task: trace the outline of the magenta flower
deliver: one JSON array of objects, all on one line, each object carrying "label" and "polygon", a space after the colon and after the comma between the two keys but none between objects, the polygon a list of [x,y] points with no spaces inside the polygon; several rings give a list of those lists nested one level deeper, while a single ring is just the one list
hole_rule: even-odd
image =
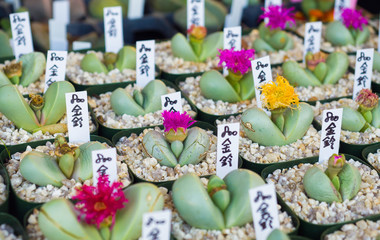
[{"label": "magenta flower", "polygon": [[194,120],[185,112],[181,114],[180,112],[170,112],[165,110],[162,114],[163,120],[164,118],[163,123],[165,130],[165,132],[169,132],[172,128],[173,129],[175,133],[176,133],[179,128],[182,128],[183,132],[185,132],[187,128],[194,124],[196,121]]},{"label": "magenta flower", "polygon": [[363,28],[363,25],[368,25],[368,19],[362,15],[362,12],[360,11],[348,8],[343,9],[343,10],[341,15],[343,24],[348,28],[352,27],[354,29],[360,29],[362,32]]},{"label": "magenta flower", "polygon": [[231,70],[235,73],[239,72],[243,75],[251,69],[251,62],[254,58],[255,51],[254,49],[235,51],[234,52],[233,47],[231,50],[227,49],[224,50],[220,49],[219,50],[220,55],[219,56],[220,61],[219,62],[219,67],[223,66],[224,62],[226,66],[229,70]]},{"label": "magenta flower", "polygon": [[284,7],[276,5],[278,6],[269,6],[267,9],[263,8],[261,9],[265,12],[260,16],[260,19],[263,19],[268,18],[269,20],[266,26],[269,27],[269,25],[271,29],[274,29],[279,28],[283,30],[285,29],[288,22],[291,26],[295,25],[295,19],[293,11],[295,7],[287,8]]},{"label": "magenta flower", "polygon": [[111,229],[115,222],[115,216],[118,209],[124,208],[124,203],[128,202],[122,190],[122,183],[118,182],[114,182],[111,186],[108,178],[108,174],[103,176],[99,176],[97,186],[92,186],[84,185],[80,188],[77,189],[77,194],[71,199],[76,200],[80,200],[75,204],[75,208],[80,211],[79,219],[83,216],[85,220],[88,224],[96,224],[97,228],[111,225]]}]

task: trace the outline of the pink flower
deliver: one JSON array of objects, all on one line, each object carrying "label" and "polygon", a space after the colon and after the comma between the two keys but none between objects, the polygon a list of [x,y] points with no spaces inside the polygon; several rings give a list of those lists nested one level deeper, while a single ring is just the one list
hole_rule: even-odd
[{"label": "pink flower", "polygon": [[108,178],[108,174],[103,176],[99,176],[97,186],[92,186],[84,185],[80,188],[77,189],[77,194],[71,199],[75,200],[79,200],[75,205],[76,209],[80,211],[79,219],[83,216],[85,220],[88,224],[96,224],[98,229],[104,225],[107,226],[111,225],[111,229],[115,222],[115,216],[118,209],[124,208],[124,203],[128,202],[122,190],[122,183],[118,182],[114,182],[111,186]]},{"label": "pink flower", "polygon": [[235,73],[239,72],[243,75],[251,69],[251,62],[254,58],[255,51],[254,49],[235,51],[234,52],[233,47],[231,50],[227,49],[224,50],[220,49],[219,50],[220,55],[219,56],[220,61],[219,62],[219,67],[223,66],[223,62],[224,62],[227,68]]},{"label": "pink flower", "polygon": [[343,10],[341,15],[343,24],[348,28],[353,27],[351,28],[363,30],[363,25],[368,25],[368,19],[362,15],[361,11],[354,10],[354,9],[347,8],[343,9]]},{"label": "pink flower", "polygon": [[185,112],[181,114],[180,112],[171,112],[165,110],[162,114],[163,120],[164,118],[163,123],[165,130],[165,132],[169,132],[172,128],[176,133],[179,128],[181,128],[185,132],[187,128],[194,124],[196,121],[194,120]]},{"label": "pink flower", "polygon": [[295,9],[293,8],[295,7],[287,8],[280,6],[269,6],[267,9],[263,8],[261,9],[265,12],[260,16],[260,19],[263,19],[268,18],[269,20],[266,26],[269,27],[269,25],[271,29],[281,28],[283,30],[285,29],[288,22],[291,26],[295,25],[294,13],[291,12]]}]

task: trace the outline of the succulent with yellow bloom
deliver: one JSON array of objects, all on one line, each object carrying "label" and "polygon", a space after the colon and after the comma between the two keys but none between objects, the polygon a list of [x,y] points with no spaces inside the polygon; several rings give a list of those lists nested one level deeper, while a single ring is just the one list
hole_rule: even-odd
[{"label": "succulent with yellow bloom", "polygon": [[306,103],[300,103],[298,96],[295,92],[294,89],[284,77],[277,75],[276,80],[260,86],[261,94],[261,99],[264,108],[267,108],[271,113],[271,117],[268,116],[265,111],[256,107],[246,110],[242,115],[241,122],[246,135],[253,141],[265,146],[280,146],[289,144],[303,137],[307,131],[313,119],[313,109]]}]

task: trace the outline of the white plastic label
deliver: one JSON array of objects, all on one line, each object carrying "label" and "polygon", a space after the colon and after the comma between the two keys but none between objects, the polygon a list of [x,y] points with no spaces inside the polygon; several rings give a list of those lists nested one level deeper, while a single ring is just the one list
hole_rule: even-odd
[{"label": "white plastic label", "polygon": [[371,89],[371,83],[373,67],[373,60],[374,50],[373,48],[371,49],[366,49],[358,50],[356,56],[355,72],[355,76],[353,94],[353,99],[355,100],[359,93],[362,89]]},{"label": "white plastic label", "polygon": [[70,22],[70,2],[66,0],[62,0],[58,1],[53,1],[53,18],[56,20],[61,22],[65,24],[69,24]]},{"label": "white plastic label", "polygon": [[[335,0],[334,11],[334,20],[337,21],[341,20],[341,15],[344,8],[350,8],[351,4],[351,0]],[[338,32],[337,34],[339,34]]]},{"label": "white plastic label", "polygon": [[9,15],[11,26],[12,32],[13,46],[14,54],[17,61],[22,55],[30,53],[34,51],[30,23],[29,17],[29,13],[27,12],[20,12],[22,13],[17,13],[11,14]]},{"label": "white plastic label", "polygon": [[253,220],[256,237],[257,240],[266,240],[269,234],[275,229],[280,227],[277,204],[277,199],[274,184],[266,184],[249,190],[250,201]]},{"label": "white plastic label", "polygon": [[45,83],[44,92],[47,92],[46,91],[51,84],[57,81],[64,81],[65,79],[66,66],[67,56],[67,51],[53,51],[49,50],[47,54],[47,62],[45,72]]},{"label": "white plastic label", "polygon": [[238,168],[239,149],[240,123],[231,123],[229,124],[219,124],[218,127],[217,151],[217,156],[216,175],[222,179],[230,172]]},{"label": "white plastic label", "polygon": [[104,17],[105,48],[106,52],[111,52],[118,53],[119,50],[123,47],[124,43],[123,35],[122,14],[122,9],[119,5],[118,7],[108,7],[103,9]]},{"label": "white plastic label", "polygon": [[142,239],[145,240],[170,240],[171,222],[172,214],[170,210],[162,210],[164,211],[160,211],[148,212],[143,214]]},{"label": "white plastic label", "polygon": [[136,44],[136,84],[141,87],[143,87],[152,80],[156,79],[155,78],[155,40],[150,40],[146,41],[137,41]]},{"label": "white plastic label", "polygon": [[95,150],[91,152],[92,154],[93,179],[93,185],[97,185],[98,178],[99,176],[108,175],[109,182],[111,183],[117,181],[117,167],[116,163],[117,157],[115,148],[106,148],[108,149]]},{"label": "white plastic label", "polygon": [[49,45],[51,50],[55,50],[64,51],[68,50],[67,32],[66,23],[56,19],[49,19],[48,24],[49,22]]},{"label": "white plastic label", "polygon": [[319,162],[321,163],[328,160],[332,154],[339,154],[340,138],[342,120],[343,108],[337,109],[323,110],[322,121],[322,126],[319,157]]},{"label": "white plastic label", "polygon": [[81,41],[74,41],[72,45],[72,50],[75,51],[87,49],[91,49],[92,45],[92,43],[91,42]]},{"label": "white plastic label", "polygon": [[305,61],[305,55],[309,52],[316,53],[320,51],[321,38],[322,28],[322,22],[309,22],[305,24],[305,29],[304,48],[304,58],[303,58]]},{"label": "white plastic label", "polygon": [[265,8],[268,8],[270,6],[278,6],[282,5],[282,0],[265,0]]},{"label": "white plastic label", "polygon": [[81,92],[66,93],[66,102],[67,124],[68,128],[69,142],[74,143],[82,143],[90,141],[89,120],[88,108],[87,99],[87,91],[79,91]]},{"label": "white plastic label", "polygon": [[161,96],[162,109],[163,111],[165,110],[173,112],[178,112],[182,113],[181,94],[181,92],[177,92],[164,95]]},{"label": "white plastic label", "polygon": [[128,18],[131,19],[138,19],[143,17],[144,16],[144,12],[145,0],[129,0],[128,3]]},{"label": "white plastic label", "polygon": [[248,0],[232,0],[230,14],[227,14],[225,20],[225,27],[227,28],[231,27],[240,26],[241,24],[243,13],[244,8],[248,5]]},{"label": "white plastic label", "polygon": [[270,111],[263,109],[261,98],[261,95],[260,86],[269,82],[273,80],[272,75],[270,61],[269,55],[261,58],[257,59],[251,61],[251,64],[254,82],[255,88],[257,106],[262,109],[265,110],[268,115],[270,114]]},{"label": "white plastic label", "polygon": [[205,5],[204,0],[187,0],[187,29],[189,29],[191,25],[201,26],[205,26]]}]

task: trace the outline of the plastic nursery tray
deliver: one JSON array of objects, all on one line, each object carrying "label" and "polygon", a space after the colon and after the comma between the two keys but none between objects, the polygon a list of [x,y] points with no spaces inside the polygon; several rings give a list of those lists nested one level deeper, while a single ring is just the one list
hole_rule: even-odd
[{"label": "plastic nursery tray", "polygon": [[[142,128],[138,128],[126,130],[119,132],[113,136],[112,141],[115,146],[120,139],[125,136],[129,137],[130,135],[134,133],[138,135],[148,128],[154,128],[152,127],[146,127]],[[164,181],[154,182],[146,180],[137,176],[132,170],[128,165],[128,167],[135,180],[135,182],[149,182],[161,187],[164,187],[170,190],[175,180]],[[216,135],[216,128],[210,124],[208,123],[198,121],[191,126],[196,126],[206,130],[212,130],[214,135]],[[239,159],[238,168],[240,168],[242,164],[242,161],[239,156]],[[212,175],[205,175],[207,176],[200,176],[208,178]],[[160,125],[159,128],[162,129],[164,128],[163,125]],[[123,155],[121,154],[119,153],[119,155]],[[119,149],[118,152],[120,152]]]},{"label": "plastic nursery tray", "polygon": [[[4,183],[6,187],[5,189],[6,199],[3,203],[0,204],[0,214],[3,212],[7,213],[9,210],[9,205],[10,199],[9,201],[10,195],[10,182],[8,174],[5,168],[1,162],[0,165],[0,175],[3,177]],[[0,216],[0,225],[1,223],[1,214]]]},{"label": "plastic nursery tray", "polygon": [[[326,236],[330,234],[335,232],[336,231],[340,230],[341,228],[344,224],[343,224],[339,224],[337,225],[329,228],[324,231],[321,236],[320,240],[324,240]],[[380,215],[376,216],[372,216],[365,218],[365,220],[369,220],[374,221],[380,220]],[[359,221],[364,219],[356,219],[358,220],[349,221],[345,223],[346,224],[352,223],[354,224]]]},{"label": "plastic nursery tray", "polygon": [[[20,198],[16,193],[11,184],[10,185],[10,196],[12,200],[10,209],[13,215],[17,217],[21,221],[24,215],[28,210],[41,204],[42,203],[30,202],[26,201]],[[48,141],[52,142],[55,140],[49,139],[47,140],[43,140],[27,143],[25,143],[9,147],[8,150],[3,150],[0,155],[0,162],[4,165],[10,158],[10,156],[17,152],[24,152],[29,145],[33,148],[38,146],[45,145]],[[91,141],[98,141],[103,143],[107,143],[108,145],[114,147],[111,141],[105,138],[99,136],[91,135]],[[133,180],[132,175],[130,180]]]},{"label": "plastic nursery tray", "polygon": [[14,230],[14,234],[17,236],[21,236],[23,240],[24,239],[28,239],[28,237],[23,227],[17,219],[13,216],[9,214],[5,213],[0,213],[0,225],[5,224],[9,226]]},{"label": "plastic nursery tray", "polygon": [[[351,144],[344,142],[340,140],[340,145],[339,152],[356,156],[356,157],[361,158],[362,156],[362,151],[367,147],[377,144],[377,141],[376,143],[364,144]],[[317,121],[314,118],[313,123],[313,124],[318,131],[321,130],[321,124]]]},{"label": "plastic nursery tray", "polygon": [[[376,144],[371,145],[363,149],[362,154],[362,159],[363,159],[369,163],[370,164],[368,161],[368,157],[369,153],[377,153],[377,150],[380,149],[380,143],[376,143]],[[377,173],[380,173],[380,169],[378,169],[374,168],[379,172]]]},{"label": "plastic nursery tray", "polygon": [[[105,85],[96,87],[92,87],[87,89],[87,93],[89,97],[96,97],[100,95],[101,94],[112,91],[120,87],[120,88],[124,88],[129,85],[134,83],[130,82],[124,82],[122,83],[117,83],[110,85]],[[107,127],[101,122],[99,120],[96,116],[95,113],[94,116],[97,121],[99,125],[99,135],[107,138],[110,139],[117,133],[124,130],[129,130],[127,129],[119,129]],[[178,87],[176,86],[171,82],[164,80],[160,80],[164,82],[166,86],[170,87],[178,91],[180,91]],[[186,96],[182,94],[182,97],[188,102],[191,107],[192,110],[195,111],[197,117],[197,110],[196,108]],[[91,112],[93,113],[95,112],[91,109]],[[134,129],[141,129],[139,128],[131,128]],[[150,127],[155,127],[153,126],[147,126]]]},{"label": "plastic nursery tray", "polygon": [[[308,222],[297,216],[300,221],[300,226],[299,231],[300,235],[308,237],[312,239],[319,239],[322,232],[331,227],[340,226],[350,222],[349,221],[331,224],[315,224]],[[311,158],[306,158],[288,162],[284,162],[273,165],[266,168],[262,171],[261,176],[265,181],[269,174],[272,174],[275,170],[280,169],[287,169],[302,163],[308,163],[313,164],[318,162],[318,157],[309,157]],[[352,159],[368,166],[372,169],[375,169],[371,165],[357,157],[349,154],[345,154],[347,160]],[[370,216],[380,217],[380,214]],[[293,214],[297,215],[292,210],[291,210]],[[365,219],[368,217],[365,217],[360,219]]]},{"label": "plastic nursery tray", "polygon": [[[99,127],[98,121],[97,121],[95,116],[93,112],[90,112],[90,117],[91,115],[91,120],[95,126],[95,129],[91,132],[89,133],[92,135],[98,135]],[[0,153],[5,149],[15,146],[22,145],[25,143],[10,145],[4,145],[4,143],[2,139],[0,137]],[[49,139],[52,140],[54,140],[54,138]],[[90,111],[90,107],[89,106],[89,111]],[[36,140],[39,141],[41,140]]]}]

